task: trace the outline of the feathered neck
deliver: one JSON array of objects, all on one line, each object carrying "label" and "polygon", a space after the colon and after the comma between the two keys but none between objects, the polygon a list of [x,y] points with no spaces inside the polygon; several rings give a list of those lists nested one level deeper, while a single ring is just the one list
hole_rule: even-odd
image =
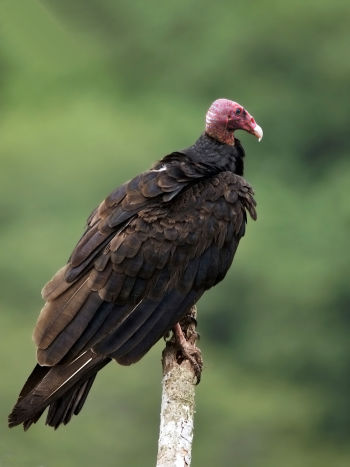
[{"label": "feathered neck", "polygon": [[193,146],[180,152],[187,155],[194,162],[199,165],[199,169],[203,168],[205,172],[216,173],[224,171],[230,171],[239,175],[243,175],[244,167],[243,160],[245,153],[243,148],[239,140],[235,138],[235,144],[234,146],[222,143],[204,133],[200,137]]},{"label": "feathered neck", "polygon": [[214,175],[226,171],[230,171],[238,175],[243,175],[244,166],[243,161],[245,154],[244,150],[238,139],[235,139],[235,146],[222,143],[212,138],[204,132],[192,146],[183,150],[171,153],[158,162],[153,166],[153,170],[171,170],[179,173],[174,177],[180,180],[184,177],[187,179],[197,179]]}]

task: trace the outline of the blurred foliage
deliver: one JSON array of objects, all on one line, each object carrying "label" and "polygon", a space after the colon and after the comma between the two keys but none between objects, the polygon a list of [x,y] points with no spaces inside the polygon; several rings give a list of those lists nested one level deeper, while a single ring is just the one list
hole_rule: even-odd
[{"label": "blurred foliage", "polygon": [[306,467],[349,466],[350,387],[349,250],[350,205],[349,192],[350,170],[348,135],[350,64],[348,59],[350,3],[346,0],[216,2],[179,0],[175,2],[91,0],[29,0],[25,2],[3,0],[0,6],[0,124],[1,316],[1,394],[0,463],[1,467],[153,465],[156,453],[161,376],[160,355],[163,344],[159,343],[141,363],[127,369],[112,364],[99,375],[83,412],[65,428],[53,432],[40,423],[25,434],[19,429],[8,431],[3,422],[35,360],[30,334],[41,305],[39,289],[65,260],[80,235],[87,215],[112,189],[170,151],[190,145],[202,131],[204,113],[213,99],[226,96],[244,104],[262,126],[266,137],[260,145],[248,134],[239,135],[247,151],[246,177],[255,187],[258,204],[258,223],[250,223],[228,278],[201,300],[199,326],[205,362],[203,380],[198,389],[193,466]]}]

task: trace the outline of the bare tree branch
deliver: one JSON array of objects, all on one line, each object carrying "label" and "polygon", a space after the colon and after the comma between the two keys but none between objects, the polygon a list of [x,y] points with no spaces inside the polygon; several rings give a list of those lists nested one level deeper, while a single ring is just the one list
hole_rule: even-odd
[{"label": "bare tree branch", "polygon": [[[160,418],[160,430],[158,446],[157,467],[188,467],[191,463],[191,454],[193,435],[195,404],[195,387],[200,381],[200,372],[180,351],[174,335],[166,344],[162,358],[163,371],[161,411]],[[202,363],[199,350],[196,346],[197,334],[195,330],[197,309],[194,305],[180,324],[183,334],[188,344],[194,351],[201,370]]]}]

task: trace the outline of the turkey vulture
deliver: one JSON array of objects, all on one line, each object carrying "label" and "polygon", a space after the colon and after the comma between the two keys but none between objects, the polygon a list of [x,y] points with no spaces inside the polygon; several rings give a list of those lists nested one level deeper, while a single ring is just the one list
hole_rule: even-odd
[{"label": "turkey vulture", "polygon": [[238,103],[225,99],[218,99],[210,107],[206,115],[205,131],[192,146],[165,156],[150,169],[117,188],[91,213],[85,230],[68,261],[43,288],[42,295],[46,302],[39,316],[33,336],[37,349],[37,364],[24,386],[9,418],[9,427],[22,424],[25,430],[38,420],[44,411],[49,406],[46,423],[56,428],[62,423],[67,424],[72,416],[80,412],[98,371],[113,359],[124,366],[138,361],[163,336],[176,327],[178,322],[206,291],[224,278],[231,264],[240,239],[244,235],[248,212],[256,220],[255,203],[250,185],[242,178],[244,149],[234,134],[235,130],[242,129],[261,139],[263,134],[253,117]]}]

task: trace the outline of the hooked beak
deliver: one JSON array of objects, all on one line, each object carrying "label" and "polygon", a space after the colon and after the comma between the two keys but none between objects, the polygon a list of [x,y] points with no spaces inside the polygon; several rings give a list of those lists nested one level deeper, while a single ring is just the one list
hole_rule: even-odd
[{"label": "hooked beak", "polygon": [[246,131],[251,134],[257,137],[259,142],[262,140],[263,136],[263,132],[262,128],[258,125],[253,117],[246,111],[245,110],[246,113],[245,118],[242,120],[240,122],[237,129],[241,129]]},{"label": "hooked beak", "polygon": [[263,136],[263,131],[261,127],[257,124],[256,124],[254,128],[252,130],[252,134],[257,137],[259,142],[262,140]]}]

